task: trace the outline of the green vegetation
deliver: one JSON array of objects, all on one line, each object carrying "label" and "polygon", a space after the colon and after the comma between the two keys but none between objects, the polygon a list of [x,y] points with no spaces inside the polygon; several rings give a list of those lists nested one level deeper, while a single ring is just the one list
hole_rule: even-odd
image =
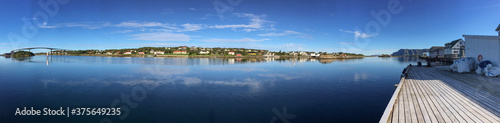
[{"label": "green vegetation", "polygon": [[391,56],[387,54],[383,54],[379,56],[377,57],[391,57]]},{"label": "green vegetation", "polygon": [[12,57],[16,58],[17,57],[30,57],[36,55],[34,53],[25,51],[16,51],[18,52],[14,52],[12,55]]},{"label": "green vegetation", "polygon": [[[122,56],[131,56],[154,55],[178,55],[201,56],[236,56],[239,54],[242,56],[272,56],[295,57],[307,57],[311,56],[314,57],[318,57],[318,55],[322,55],[336,57],[354,57],[362,57],[365,55],[352,53],[334,52],[330,53],[326,52],[321,52],[295,51],[280,51],[278,52],[259,49],[237,48],[223,48],[217,47],[213,48],[199,47],[177,46],[179,47],[144,47],[136,48],[116,49],[96,50],[98,49],[83,50],[61,51],[54,51],[54,54],[58,54],[63,55],[67,54],[70,55],[99,55]],[[173,52],[181,52],[181,51],[187,54],[178,54]],[[229,54],[231,51],[231,55]]]}]

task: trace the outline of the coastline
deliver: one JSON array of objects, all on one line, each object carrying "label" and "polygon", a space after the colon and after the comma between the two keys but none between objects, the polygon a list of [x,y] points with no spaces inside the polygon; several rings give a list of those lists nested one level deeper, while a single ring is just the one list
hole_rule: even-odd
[{"label": "coastline", "polygon": [[137,54],[131,55],[122,55],[124,54],[116,55],[106,55],[86,54],[74,54],[60,55],[54,54],[52,55],[63,56],[88,56],[107,57],[147,57],[166,58],[274,58],[278,59],[291,58],[301,58],[320,59],[361,59],[365,57],[366,56],[351,56],[327,57],[323,57],[313,58],[306,56],[276,56],[272,57],[258,56],[227,56],[207,55],[135,55]]}]

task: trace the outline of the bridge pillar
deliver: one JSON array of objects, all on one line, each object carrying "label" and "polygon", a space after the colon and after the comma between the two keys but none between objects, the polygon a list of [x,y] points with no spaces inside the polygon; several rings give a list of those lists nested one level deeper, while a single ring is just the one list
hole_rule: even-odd
[{"label": "bridge pillar", "polygon": [[52,49],[50,49],[51,51],[50,52],[51,57],[52,55]]}]

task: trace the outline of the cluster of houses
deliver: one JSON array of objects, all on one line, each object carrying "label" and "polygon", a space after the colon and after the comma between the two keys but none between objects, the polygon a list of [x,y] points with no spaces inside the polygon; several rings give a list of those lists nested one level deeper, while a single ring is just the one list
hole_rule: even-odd
[{"label": "cluster of houses", "polygon": [[316,57],[320,57],[321,54],[319,53],[312,52],[298,51],[291,51],[287,53],[288,55],[293,56],[303,56]]},{"label": "cluster of houses", "polygon": [[[345,56],[350,54],[338,53],[331,53],[323,52],[315,53],[317,52],[299,51],[277,52],[273,52],[266,50],[257,49],[235,48],[209,48],[199,47],[191,46],[193,47],[183,46],[179,46],[177,47],[143,47],[136,49],[121,49],[99,50],[88,50],[68,51],[68,54],[85,54],[108,55],[135,55],[133,54],[142,55],[157,55],[174,54],[185,55],[189,54],[206,55],[220,55],[241,57],[244,56],[261,56],[269,58],[271,57],[275,57],[275,55],[293,57],[299,57],[320,58],[321,55],[326,56]],[[358,53],[354,55],[359,55]]]},{"label": "cluster of houses", "polygon": [[241,52],[245,52],[249,54],[247,55],[253,56],[257,55],[270,56],[274,56],[274,53],[272,53],[267,50],[250,49],[238,48],[212,48],[194,47],[181,46],[177,47],[166,47],[163,49],[152,49],[148,52],[137,52],[137,50],[132,50],[121,53],[120,51],[109,51],[102,54],[110,55],[114,55],[123,54],[127,55],[128,54],[148,54],[161,55],[166,54],[166,51],[170,51],[167,53],[176,54],[186,54],[195,53],[199,55],[220,54],[231,55],[238,56],[242,56]]},{"label": "cluster of houses", "polygon": [[461,39],[456,39],[458,40],[455,40],[445,44],[445,46],[432,46],[429,50],[429,57],[434,58],[460,58],[465,57],[465,41]]},{"label": "cluster of houses", "polygon": [[446,43],[444,47],[440,46],[434,46],[430,48],[429,53],[430,58],[458,58],[471,57],[475,59],[477,64],[484,60],[490,60],[494,66],[499,66],[500,60],[500,23],[494,31],[498,32],[498,36],[490,35],[463,35],[464,40],[460,39],[452,41],[453,42]]}]

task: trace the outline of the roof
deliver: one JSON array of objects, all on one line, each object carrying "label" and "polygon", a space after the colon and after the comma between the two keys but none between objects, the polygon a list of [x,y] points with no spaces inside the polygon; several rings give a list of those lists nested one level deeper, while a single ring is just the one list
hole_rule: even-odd
[{"label": "roof", "polygon": [[441,46],[433,46],[429,49],[445,49],[445,47]]},{"label": "roof", "polygon": [[482,35],[464,35],[462,36],[466,39],[470,38],[481,39],[489,39],[496,40],[500,40],[500,36],[496,36]]},{"label": "roof", "polygon": [[447,43],[445,44],[446,48],[449,48],[455,46],[457,42],[458,43],[460,41],[464,41],[462,39],[458,39],[453,41],[449,43]]},{"label": "roof", "polygon": [[500,31],[500,24],[499,24],[495,31]]}]

